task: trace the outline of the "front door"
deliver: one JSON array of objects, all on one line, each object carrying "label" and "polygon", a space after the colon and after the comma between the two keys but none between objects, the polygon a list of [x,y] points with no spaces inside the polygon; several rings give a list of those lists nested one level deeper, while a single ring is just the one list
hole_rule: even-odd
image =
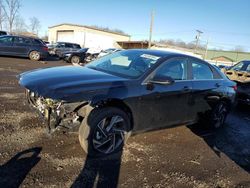
[{"label": "front door", "polygon": [[[192,82],[188,78],[188,62],[187,58],[173,58],[168,60],[160,66],[152,73],[153,75],[152,77],[160,76],[166,77],[166,76],[170,77],[174,79],[174,83],[168,84],[159,84],[153,83],[149,88],[149,84],[145,84],[145,90],[148,90],[146,95],[143,96],[141,101],[140,106],[142,112],[140,120],[142,121],[139,126],[144,126],[143,129],[152,129],[171,126],[179,124],[185,123],[190,119],[187,117],[187,113],[189,106],[189,100],[191,95],[192,89]],[[147,81],[146,82],[150,81],[150,79]]]},{"label": "front door", "polygon": [[16,55],[14,54],[13,53],[13,37],[11,36],[2,36],[4,37],[0,37],[0,55]]}]

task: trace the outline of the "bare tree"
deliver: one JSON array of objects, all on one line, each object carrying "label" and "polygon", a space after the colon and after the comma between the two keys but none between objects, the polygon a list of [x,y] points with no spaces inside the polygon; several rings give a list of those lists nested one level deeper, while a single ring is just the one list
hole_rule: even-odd
[{"label": "bare tree", "polygon": [[13,32],[17,34],[21,34],[27,32],[27,28],[28,28],[25,22],[25,21],[21,16],[17,15],[15,20],[13,24],[13,28],[12,31]]},{"label": "bare tree", "polygon": [[31,17],[30,20],[30,31],[33,33],[38,35],[39,30],[41,26],[40,24],[40,20],[39,22],[38,18],[34,17]]},{"label": "bare tree", "polygon": [[4,23],[6,18],[3,8],[3,4],[2,0],[0,0],[0,30],[4,29],[3,28],[3,23]]},{"label": "bare tree", "polygon": [[18,13],[21,6],[20,0],[4,0],[3,6],[1,5],[2,8],[5,14],[7,23],[8,23],[8,26],[9,32],[12,32],[13,28],[13,25]]}]

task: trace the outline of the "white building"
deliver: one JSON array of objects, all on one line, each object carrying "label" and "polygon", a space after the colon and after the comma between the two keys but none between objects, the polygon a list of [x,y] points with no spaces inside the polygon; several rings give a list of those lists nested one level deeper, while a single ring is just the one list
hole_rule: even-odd
[{"label": "white building", "polygon": [[80,25],[70,24],[64,23],[66,24],[61,24],[49,27],[48,32],[48,39],[50,43],[61,42],[70,42],[79,44],[83,47],[86,47],[98,50],[110,48],[115,48],[120,47],[117,42],[118,41],[128,41],[130,40],[130,36],[125,34],[122,34],[114,32],[106,31],[92,27]]}]

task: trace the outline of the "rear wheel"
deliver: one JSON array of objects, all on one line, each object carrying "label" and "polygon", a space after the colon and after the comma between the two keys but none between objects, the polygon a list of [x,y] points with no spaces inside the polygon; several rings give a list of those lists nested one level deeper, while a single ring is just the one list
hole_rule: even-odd
[{"label": "rear wheel", "polygon": [[30,60],[35,61],[39,61],[41,57],[39,52],[37,51],[31,51],[29,55]]},{"label": "rear wheel", "polygon": [[212,111],[211,114],[210,119],[210,123],[213,128],[219,128],[223,126],[225,122],[226,118],[228,114],[229,109],[228,108],[228,104],[227,106],[226,102],[221,102],[219,103],[218,103]]},{"label": "rear wheel", "polygon": [[80,64],[80,57],[76,56],[72,56],[71,60],[69,61],[73,64]]},{"label": "rear wheel", "polygon": [[96,109],[92,110],[89,114],[84,120],[79,130],[79,140],[82,147],[87,154],[94,156],[104,156],[118,152],[122,150],[124,144],[129,136],[131,132],[130,127],[130,120],[127,114],[123,111],[117,108],[111,107],[105,107],[107,108]]}]

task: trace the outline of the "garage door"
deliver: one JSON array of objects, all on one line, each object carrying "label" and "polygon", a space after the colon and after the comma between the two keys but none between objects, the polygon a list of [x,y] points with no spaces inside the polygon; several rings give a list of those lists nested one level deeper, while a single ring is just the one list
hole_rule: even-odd
[{"label": "garage door", "polygon": [[60,42],[74,42],[74,31],[57,31],[57,41]]}]

